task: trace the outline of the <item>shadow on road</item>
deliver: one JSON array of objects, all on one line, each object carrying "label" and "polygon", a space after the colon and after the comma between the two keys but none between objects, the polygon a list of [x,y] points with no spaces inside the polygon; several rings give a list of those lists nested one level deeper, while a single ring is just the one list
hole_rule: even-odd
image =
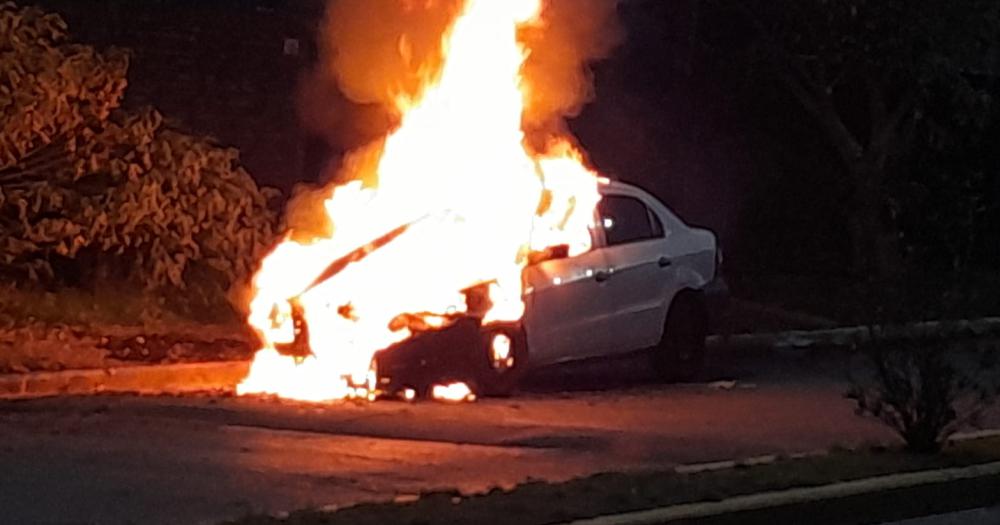
[{"label": "shadow on road", "polygon": [[[653,370],[648,354],[634,354],[622,357],[593,359],[576,363],[556,365],[533,371],[525,379],[522,385],[522,391],[533,393],[540,393],[626,390],[664,383]],[[732,379],[737,371],[730,363],[712,363],[694,382],[714,381],[722,379]]]},{"label": "shadow on road", "polygon": [[[736,354],[725,349],[718,349],[709,355],[705,369],[692,383],[707,383],[723,381],[751,382],[776,380],[787,382],[843,381],[847,376],[847,355],[844,349],[793,350]],[[649,354],[637,353],[622,357],[593,359],[581,362],[556,365],[532,371],[522,382],[521,391],[526,393],[547,394],[563,392],[622,391],[663,384],[651,365]]]}]

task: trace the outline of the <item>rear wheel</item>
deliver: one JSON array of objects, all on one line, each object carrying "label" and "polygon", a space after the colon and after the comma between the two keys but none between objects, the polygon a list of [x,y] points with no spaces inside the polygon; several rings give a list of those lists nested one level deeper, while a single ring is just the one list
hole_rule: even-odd
[{"label": "rear wheel", "polygon": [[514,393],[527,367],[528,361],[527,340],[521,325],[503,324],[484,326],[480,355],[480,364],[477,382],[480,393],[487,396],[505,397]]},{"label": "rear wheel", "polygon": [[680,293],[672,302],[665,321],[663,334],[653,353],[653,363],[660,377],[667,381],[675,382],[695,379],[703,370],[705,363],[705,341],[708,330],[708,318],[703,298],[696,292],[686,291]]}]

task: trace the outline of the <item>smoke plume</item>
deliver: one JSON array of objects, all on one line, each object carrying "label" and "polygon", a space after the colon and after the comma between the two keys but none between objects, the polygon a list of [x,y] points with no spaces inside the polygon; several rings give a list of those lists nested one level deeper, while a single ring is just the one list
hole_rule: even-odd
[{"label": "smoke plume", "polygon": [[[350,150],[383,136],[397,124],[396,101],[400,97],[416,97],[425,80],[434,76],[441,66],[443,36],[464,5],[464,0],[330,0],[320,36],[320,59],[317,71],[306,79],[300,93],[303,121],[310,130],[326,136],[334,149]],[[523,71],[528,93],[525,128],[530,131],[541,130],[550,133],[561,129],[564,118],[575,116],[594,96],[590,63],[606,57],[624,37],[616,12],[618,0],[544,0],[541,23],[524,29],[521,38],[530,52]]]},{"label": "smoke plume", "polygon": [[[398,99],[419,97],[421,87],[439,72],[443,61],[442,41],[450,26],[462,10],[466,0],[330,0],[320,32],[318,68],[304,78],[299,91],[299,113],[304,125],[313,133],[325,137],[333,151],[347,152],[341,166],[323,178],[339,182],[370,175],[357,167],[371,167],[367,159],[377,158],[381,139],[399,124]],[[544,0],[540,22],[523,30],[520,36],[529,54],[522,73],[527,92],[524,126],[531,149],[544,150],[549,138],[566,134],[565,118],[576,116],[594,96],[591,62],[607,57],[624,36],[616,14],[619,0]],[[321,198],[301,189],[293,196],[288,221],[293,230],[322,231],[304,218],[320,216]]]},{"label": "smoke plume", "polygon": [[582,108],[594,98],[593,74],[590,68],[590,63],[607,57],[625,36],[617,16],[618,0],[549,0],[544,3],[540,25],[524,29],[521,38],[530,52],[525,64],[523,73],[528,89],[528,96],[524,127],[535,145],[548,134],[565,134],[565,118],[577,116]]}]

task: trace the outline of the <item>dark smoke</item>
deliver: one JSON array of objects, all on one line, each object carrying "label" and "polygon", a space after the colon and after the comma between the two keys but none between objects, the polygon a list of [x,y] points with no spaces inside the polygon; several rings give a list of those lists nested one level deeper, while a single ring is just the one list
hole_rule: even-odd
[{"label": "dark smoke", "polygon": [[541,25],[524,29],[521,38],[531,51],[523,69],[529,90],[524,126],[533,145],[539,145],[547,136],[566,134],[565,119],[579,114],[583,107],[594,99],[593,75],[589,65],[593,62],[605,58],[623,41],[625,34],[617,15],[618,0],[547,0],[543,8]]},{"label": "dark smoke", "polygon": [[[441,42],[444,34],[464,5],[464,0],[330,0],[321,33],[319,67],[303,84],[301,91],[302,119],[309,129],[327,138],[333,149],[343,151],[353,149],[385,135],[399,122],[393,102],[399,95],[416,96],[424,80],[435,75],[442,62]],[[617,0],[543,0],[542,23],[535,27],[525,28],[521,35],[530,52],[523,72],[530,91],[525,126],[528,130],[562,131],[564,118],[575,116],[594,96],[590,62],[604,58],[620,43],[624,35],[617,16]]]},{"label": "dark smoke", "polygon": [[[442,38],[464,5],[464,0],[330,0],[320,34],[320,57],[317,69],[304,79],[299,91],[300,117],[308,130],[325,138],[333,152],[347,152],[341,165],[320,176],[335,183],[370,174],[357,166],[369,167],[381,148],[379,140],[399,124],[399,116],[394,103],[399,96],[417,97],[421,86],[439,72],[442,62]],[[531,148],[542,151],[549,137],[566,134],[565,118],[577,115],[595,96],[589,63],[606,57],[624,37],[617,15],[618,0],[543,0],[542,20],[538,25],[524,28],[520,37],[530,52],[523,71],[528,93],[524,124]],[[301,233],[326,233],[330,225],[314,225],[316,215],[321,217],[323,196],[299,187],[290,203],[288,225]]]},{"label": "dark smoke", "polygon": [[398,124],[398,116],[394,102],[398,96],[416,97],[425,78],[439,71],[442,60],[441,42],[443,35],[462,7],[463,0],[330,0],[320,34],[320,57],[317,69],[305,79],[300,90],[300,113],[307,129],[326,138],[334,151],[346,151],[355,149],[385,135]]}]

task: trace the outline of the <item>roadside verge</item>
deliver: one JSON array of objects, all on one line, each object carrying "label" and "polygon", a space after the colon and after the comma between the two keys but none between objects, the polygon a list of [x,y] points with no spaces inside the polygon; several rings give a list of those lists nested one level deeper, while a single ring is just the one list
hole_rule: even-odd
[{"label": "roadside verge", "polygon": [[807,523],[814,525],[840,525],[844,523],[873,523],[995,504],[1000,500],[1000,437],[956,441],[938,456],[911,455],[900,450],[879,448],[853,451],[832,451],[821,455],[745,460],[729,468],[680,467],[665,471],[598,474],[561,483],[530,481],[510,490],[495,489],[478,495],[447,491],[397,495],[393,500],[341,508],[311,509],[271,516],[252,516],[231,522],[240,525],[373,525],[385,523],[412,523],[462,525],[520,524],[619,525],[673,524],[704,525]]},{"label": "roadside verge", "polygon": [[[736,350],[759,350],[849,346],[860,341],[864,341],[869,335],[869,326],[855,326],[816,330],[795,330],[771,333],[726,334],[709,336],[706,342],[709,347]],[[882,337],[888,339],[902,339],[914,337],[929,333],[944,336],[963,338],[979,337],[1000,334],[1000,317],[988,317],[979,319],[948,321],[929,321],[902,325],[886,326]]]},{"label": "roadside verge", "polygon": [[246,376],[250,363],[246,361],[216,362],[161,365],[148,365],[100,369],[71,370],[56,372],[36,372],[0,375],[0,399],[15,399],[45,397],[61,395],[76,395],[106,392],[166,394],[218,390],[231,390]]},{"label": "roadside verge", "polygon": [[[106,392],[139,393],[178,393],[213,390],[231,390],[246,376],[250,361],[222,361],[198,363],[143,365],[95,369],[68,370],[56,372],[32,372],[12,374],[0,374],[0,399],[34,398],[68,394],[79,395]],[[867,337],[867,327],[858,326],[818,330],[799,330],[771,333],[712,335],[707,340],[708,347],[730,351],[777,351],[791,349],[845,347]],[[980,319],[953,321],[934,321],[886,327],[885,337],[894,338],[911,337],[929,331],[958,338],[973,338],[1000,334],[1000,316]]]},{"label": "roadside verge", "polygon": [[[718,501],[684,504],[642,511],[610,515],[570,522],[564,525],[652,525],[671,523],[756,523],[759,518],[769,522],[803,523],[807,520],[814,524],[834,522],[844,519],[869,520],[899,519],[921,516],[928,512],[957,510],[1000,501],[1000,461],[973,466],[888,475],[813,487],[796,488],[735,497]],[[924,501],[923,506],[911,502],[901,505],[898,500],[903,493],[913,496],[924,494],[915,501]],[[949,497],[939,503],[942,491],[957,494],[965,494],[969,501],[961,501],[956,497]],[[971,498],[970,491],[983,488],[987,484],[992,488]],[[826,506],[833,501],[840,511],[833,511]],[[859,498],[867,500],[866,506],[859,506]],[[774,519],[781,512],[787,519]],[[822,513],[816,506],[824,507]]]}]

